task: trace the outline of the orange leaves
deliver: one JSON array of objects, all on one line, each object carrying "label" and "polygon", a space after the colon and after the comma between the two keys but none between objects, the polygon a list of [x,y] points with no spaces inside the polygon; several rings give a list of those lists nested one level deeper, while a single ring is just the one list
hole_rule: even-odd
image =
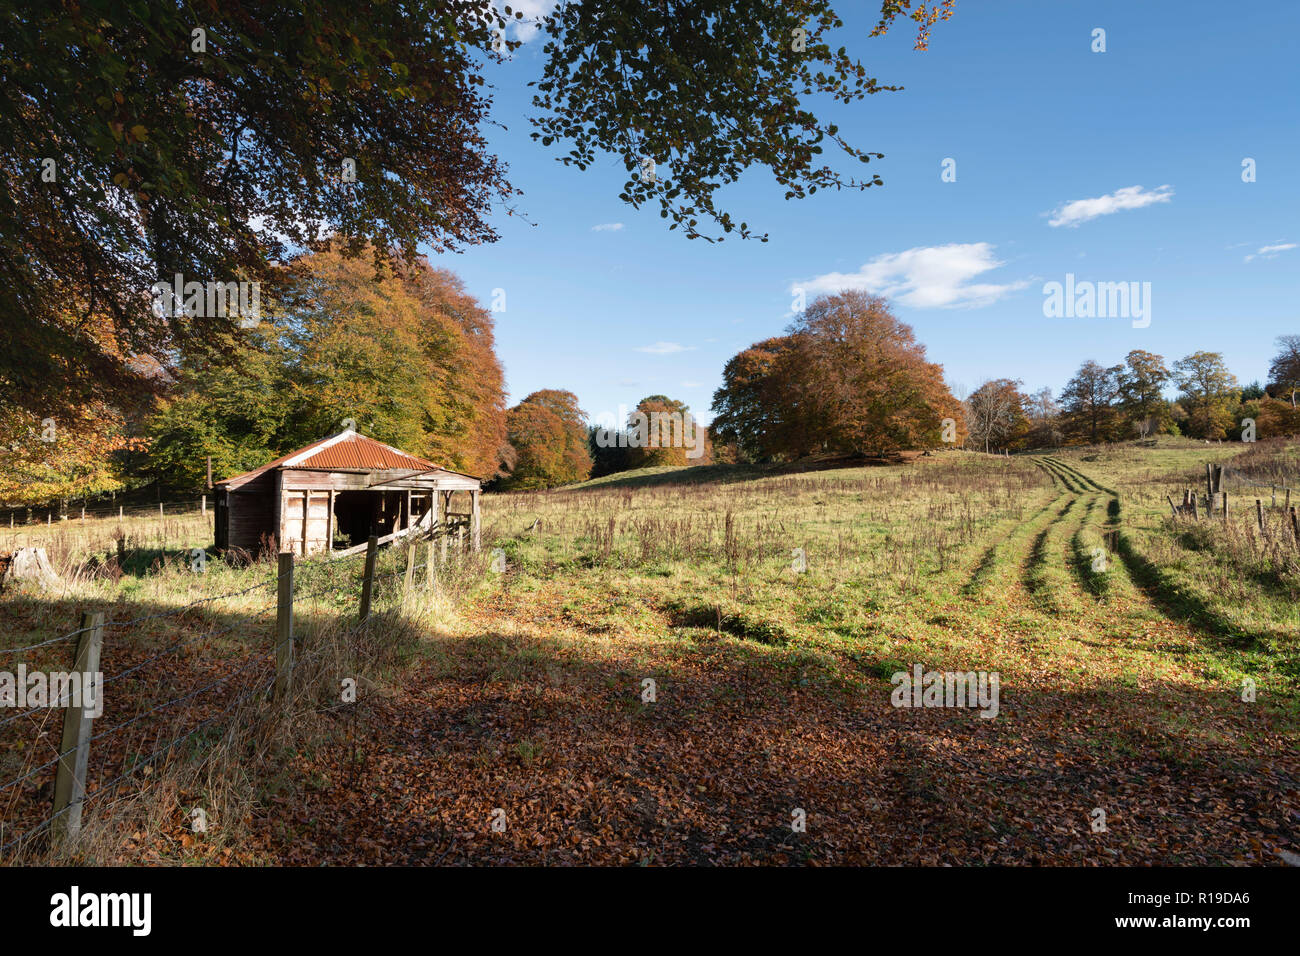
[{"label": "orange leaves", "polygon": [[884,35],[892,22],[899,14],[904,13],[913,21],[918,24],[918,30],[914,46],[914,50],[923,51],[927,49],[932,27],[940,20],[949,20],[955,11],[955,0],[937,0],[933,3],[923,2],[912,10],[912,0],[887,0],[882,4],[881,19],[870,35],[874,37]]}]

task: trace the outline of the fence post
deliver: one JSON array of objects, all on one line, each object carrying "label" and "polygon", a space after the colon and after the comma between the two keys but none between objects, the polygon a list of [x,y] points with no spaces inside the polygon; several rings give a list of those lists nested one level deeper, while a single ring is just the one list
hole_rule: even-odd
[{"label": "fence post", "polygon": [[378,543],[378,536],[372,533],[368,539],[363,580],[360,610],[360,621],[365,622],[370,614],[372,588]]},{"label": "fence post", "polygon": [[1207,498],[1212,500],[1214,492],[1212,469],[1212,465],[1210,463],[1206,463],[1205,468],[1206,472],[1207,494]]},{"label": "fence post", "polygon": [[295,556],[292,551],[278,553],[277,625],[275,697],[279,700],[285,699],[291,687],[293,660],[293,601]]},{"label": "fence post", "polygon": [[1178,510],[1173,501],[1171,496],[1167,495],[1166,497],[1169,504],[1171,508],[1172,515],[1175,520],[1178,516]]},{"label": "fence post", "polygon": [[1293,533],[1293,539],[1297,546],[1300,547],[1300,526],[1297,519],[1297,510],[1293,505],[1289,509],[1290,520]]},{"label": "fence post", "polygon": [[162,502],[159,502],[159,511],[160,519],[164,519],[164,506]]},{"label": "fence post", "polygon": [[201,512],[203,516],[206,516],[207,511],[206,506],[206,494],[201,496]]},{"label": "fence post", "polygon": [[[55,781],[53,836],[56,843],[75,841],[80,832],[91,731],[93,719],[85,713],[86,698],[85,689],[99,671],[104,617],[103,612],[83,612],[81,619],[83,631],[78,640],[73,669],[80,674],[82,693],[81,706],[72,706],[71,697],[66,703],[60,754]],[[102,694],[102,686],[95,684],[95,694]]]},{"label": "fence post", "polygon": [[436,574],[435,551],[436,545],[434,541],[429,539],[427,549],[427,564],[426,591],[434,591],[436,588]]},{"label": "fence post", "polygon": [[405,604],[407,598],[413,587],[417,550],[417,544],[413,541],[407,546],[407,563],[405,574],[403,593],[403,603]]},{"label": "fence post", "polygon": [[1262,533],[1264,532],[1263,511],[1261,499],[1256,498],[1256,504],[1257,520],[1258,530]]},{"label": "fence post", "polygon": [[1223,518],[1226,525],[1229,517],[1229,512],[1228,493],[1223,491],[1222,495],[1223,513]]},{"label": "fence post", "polygon": [[119,520],[120,522],[123,518],[123,506],[119,505]]}]

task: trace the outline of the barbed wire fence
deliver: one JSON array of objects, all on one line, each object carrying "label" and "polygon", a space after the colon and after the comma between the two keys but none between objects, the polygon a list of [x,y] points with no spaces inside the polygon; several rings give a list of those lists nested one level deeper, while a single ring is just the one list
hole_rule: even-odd
[{"label": "barbed wire fence", "polygon": [[[0,718],[0,732],[21,721],[34,724],[39,742],[47,736],[52,715],[63,709],[61,744],[46,756],[33,745],[14,777],[0,782],[0,821],[12,819],[25,794],[51,798],[51,813],[15,832],[16,826],[0,822],[0,862],[48,833],[48,848],[73,845],[80,836],[84,808],[103,802],[127,783],[178,753],[188,741],[232,718],[244,704],[259,707],[289,704],[295,667],[318,663],[328,647],[298,647],[293,620],[295,604],[331,597],[336,601],[361,586],[355,621],[336,637],[348,643],[370,625],[376,587],[398,579],[403,609],[416,592],[416,573],[425,568],[424,591],[429,595],[438,593],[438,568],[449,566],[445,536],[440,558],[430,537],[426,561],[419,561],[418,546],[413,535],[406,542],[405,566],[377,575],[378,538],[372,534],[364,552],[318,566],[315,561],[298,565],[292,552],[280,553],[273,578],[240,590],[204,597],[177,608],[120,621],[106,621],[103,611],[84,611],[78,628],[49,639],[0,650],[0,671],[39,670],[62,646],[71,649],[71,670],[47,673],[48,698],[43,705],[24,707],[22,698],[12,701],[15,712]],[[173,664],[185,648],[211,648],[216,640],[240,630],[248,638],[271,626],[274,611],[274,633],[270,645],[190,688],[150,704],[104,728],[94,726],[101,714],[106,684],[124,689],[128,679],[141,692],[174,683]],[[238,620],[217,630],[206,630],[175,640],[150,655],[102,677],[100,671],[105,632],[122,640],[140,632],[142,625],[181,619],[195,609],[273,589],[275,594],[252,609],[240,608]],[[106,761],[96,769],[97,785],[89,790],[91,750],[113,754],[120,747],[122,757],[115,773]],[[180,719],[189,715],[180,706],[200,702],[221,708],[189,726],[177,726]],[[300,567],[319,579],[306,589],[295,588],[295,573]],[[360,559],[365,559],[359,583],[353,574]],[[113,641],[111,652],[127,648],[126,640]],[[16,693],[26,694],[15,680]]]},{"label": "barbed wire fence", "polygon": [[175,517],[213,514],[208,494],[202,495],[151,503],[113,504],[76,505],[72,502],[49,502],[41,504],[7,506],[0,509],[0,527],[20,528],[42,526],[85,520],[116,518],[120,520]]},{"label": "barbed wire fence", "polygon": [[[1255,526],[1260,535],[1271,538],[1287,535],[1300,550],[1300,515],[1292,501],[1293,487],[1281,482],[1259,482],[1232,466],[1207,462],[1205,466],[1205,484],[1203,497],[1195,487],[1183,488],[1181,503],[1176,503],[1171,495],[1166,498],[1175,521],[1183,517],[1190,517],[1194,520],[1218,517],[1227,525],[1230,512],[1239,513],[1241,505],[1233,506],[1232,501],[1243,489],[1270,489],[1267,502],[1262,494],[1254,499]],[[1250,493],[1243,496],[1249,513]],[[1272,513],[1277,513],[1277,521],[1265,516]],[[1237,486],[1230,494],[1229,489],[1234,482]]]}]

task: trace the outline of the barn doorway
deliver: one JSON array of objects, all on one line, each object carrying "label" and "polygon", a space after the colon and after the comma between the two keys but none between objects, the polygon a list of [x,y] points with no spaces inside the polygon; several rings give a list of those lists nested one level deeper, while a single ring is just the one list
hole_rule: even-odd
[{"label": "barn doorway", "polygon": [[381,492],[365,491],[341,491],[336,493],[334,506],[335,550],[354,546],[364,543],[370,535],[372,526],[380,523],[383,496]]}]

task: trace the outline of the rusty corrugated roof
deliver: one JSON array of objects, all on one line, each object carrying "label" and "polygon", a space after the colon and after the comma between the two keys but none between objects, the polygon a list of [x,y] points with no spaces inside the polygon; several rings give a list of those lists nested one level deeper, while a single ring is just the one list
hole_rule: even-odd
[{"label": "rusty corrugated roof", "polygon": [[349,438],[323,448],[306,458],[295,462],[293,467],[312,469],[356,469],[360,470],[383,469],[431,469],[437,467],[434,463],[391,447],[361,435],[353,434]]},{"label": "rusty corrugated roof", "polygon": [[334,470],[383,470],[394,469],[429,470],[440,468],[431,462],[351,431],[347,431],[315,442],[282,456],[251,471],[224,479],[214,484],[236,487],[274,468],[281,467]]}]

